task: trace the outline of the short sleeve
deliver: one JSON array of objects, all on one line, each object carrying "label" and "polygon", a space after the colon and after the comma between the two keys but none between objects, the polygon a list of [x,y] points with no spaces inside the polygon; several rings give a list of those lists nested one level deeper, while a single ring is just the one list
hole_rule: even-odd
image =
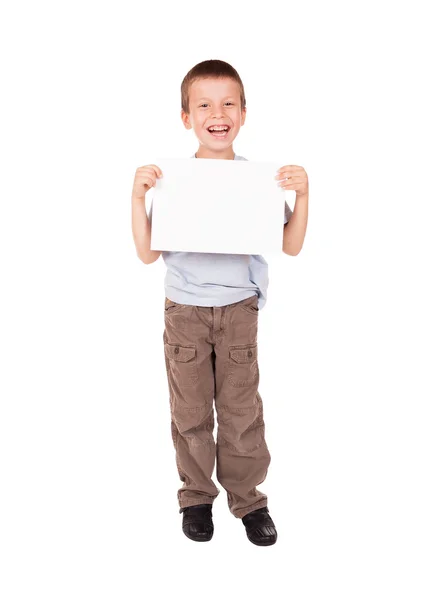
[{"label": "short sleeve", "polygon": [[284,209],[284,224],[288,222],[290,218],[293,213],[286,201],[283,203],[285,204]]}]

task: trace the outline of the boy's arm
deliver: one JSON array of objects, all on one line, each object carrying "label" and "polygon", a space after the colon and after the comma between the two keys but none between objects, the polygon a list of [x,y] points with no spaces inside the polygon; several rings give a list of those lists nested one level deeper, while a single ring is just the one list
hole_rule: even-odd
[{"label": "boy's arm", "polygon": [[145,204],[145,196],[142,198],[137,198],[132,195],[132,230],[135,247],[136,247],[137,255],[143,263],[150,264],[156,261],[162,253],[161,251],[150,250],[151,240],[151,220],[152,206],[151,206],[149,216],[147,216]]},{"label": "boy's arm", "polygon": [[283,252],[291,256],[296,256],[302,248],[306,232],[308,216],[308,193],[306,194],[296,195],[296,200],[294,208],[289,220],[284,224],[283,233]]}]

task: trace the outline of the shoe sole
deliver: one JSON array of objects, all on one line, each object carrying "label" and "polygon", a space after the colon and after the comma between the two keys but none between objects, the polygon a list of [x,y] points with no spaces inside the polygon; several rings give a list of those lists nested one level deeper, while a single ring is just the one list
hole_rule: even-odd
[{"label": "shoe sole", "polygon": [[210,537],[193,537],[189,535],[184,531],[183,532],[187,538],[191,539],[193,541],[202,542],[209,541],[212,539],[213,535],[213,532]]},{"label": "shoe sole", "polygon": [[269,546],[275,544],[277,540],[277,538],[275,538],[272,542],[271,540],[267,541],[256,541],[247,536],[247,537],[249,540],[251,542],[256,545],[261,546]]}]

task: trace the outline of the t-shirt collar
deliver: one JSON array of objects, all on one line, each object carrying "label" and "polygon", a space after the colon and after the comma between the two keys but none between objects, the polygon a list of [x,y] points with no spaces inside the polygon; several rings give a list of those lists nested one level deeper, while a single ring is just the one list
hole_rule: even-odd
[{"label": "t-shirt collar", "polygon": [[[190,157],[192,158],[196,158],[196,153],[195,153]],[[234,160],[236,160],[236,153],[234,153]]]}]

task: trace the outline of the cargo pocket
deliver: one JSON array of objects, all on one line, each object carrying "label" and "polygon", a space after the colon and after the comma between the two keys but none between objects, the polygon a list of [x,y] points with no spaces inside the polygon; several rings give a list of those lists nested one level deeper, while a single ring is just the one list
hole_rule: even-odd
[{"label": "cargo pocket", "polygon": [[229,346],[228,376],[228,380],[231,385],[235,387],[243,387],[252,385],[258,382],[259,370],[258,371],[257,348],[257,344],[250,344],[252,345],[240,346]]},{"label": "cargo pocket", "polygon": [[238,307],[246,312],[255,316],[258,316],[259,311],[258,302],[258,295],[254,295],[246,299],[237,304]]},{"label": "cargo pocket", "polygon": [[168,362],[168,369],[169,375],[177,386],[179,388],[193,386],[198,382],[198,369],[196,359],[196,346],[184,346],[177,344],[172,344],[165,341],[165,355]]},{"label": "cargo pocket", "polygon": [[173,301],[168,298],[165,298],[164,309],[164,313],[165,315],[169,315],[184,309],[187,305],[177,303]]}]

